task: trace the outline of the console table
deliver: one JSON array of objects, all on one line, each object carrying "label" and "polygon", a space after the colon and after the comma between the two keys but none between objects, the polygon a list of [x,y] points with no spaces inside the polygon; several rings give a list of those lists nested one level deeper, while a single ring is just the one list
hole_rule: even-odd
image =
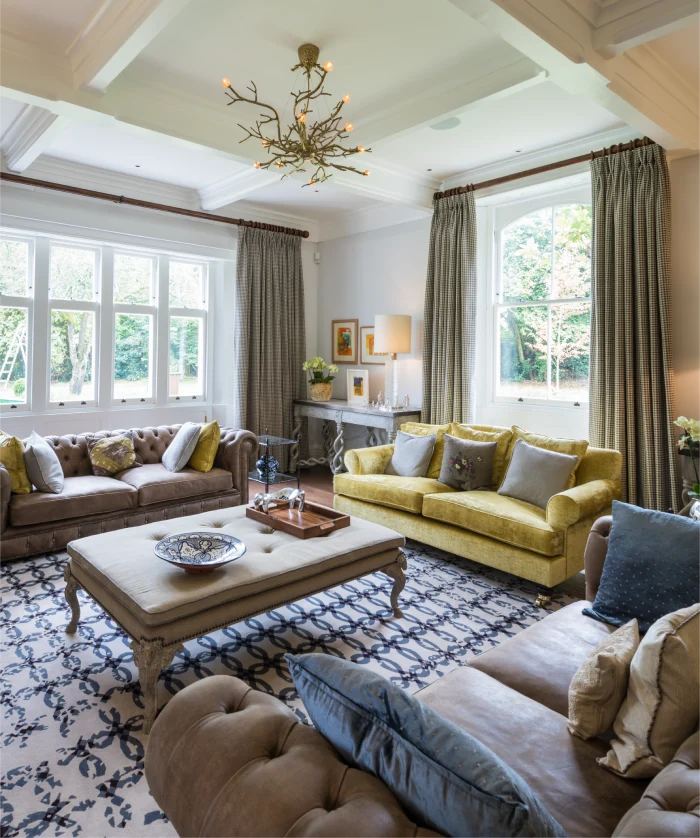
[{"label": "console table", "polygon": [[379,443],[375,430],[387,430],[389,444],[393,442],[401,424],[408,421],[421,421],[421,412],[419,408],[411,407],[394,410],[377,410],[355,404],[350,404],[346,400],[332,399],[328,402],[318,402],[308,399],[294,401],[294,429],[291,437],[298,441],[300,437],[303,417],[323,419],[323,458],[298,463],[298,444],[291,449],[292,466],[290,471],[296,471],[298,466],[323,463],[328,464],[334,474],[344,471],[343,457],[345,449],[344,434],[346,424],[358,425],[367,427],[367,446],[373,446]]}]

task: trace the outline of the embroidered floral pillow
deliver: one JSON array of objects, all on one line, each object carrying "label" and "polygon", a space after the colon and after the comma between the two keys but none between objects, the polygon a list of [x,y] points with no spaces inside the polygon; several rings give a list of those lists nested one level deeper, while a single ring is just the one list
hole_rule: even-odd
[{"label": "embroidered floral pillow", "polygon": [[96,437],[88,439],[88,450],[93,474],[97,476],[111,476],[121,471],[140,465],[136,460],[133,438],[129,432],[122,435],[109,437]]},{"label": "embroidered floral pillow", "polygon": [[497,447],[497,442],[482,442],[460,439],[445,433],[444,438],[445,443],[441,469],[438,480],[456,490],[467,491],[490,488],[492,479],[493,462]]}]

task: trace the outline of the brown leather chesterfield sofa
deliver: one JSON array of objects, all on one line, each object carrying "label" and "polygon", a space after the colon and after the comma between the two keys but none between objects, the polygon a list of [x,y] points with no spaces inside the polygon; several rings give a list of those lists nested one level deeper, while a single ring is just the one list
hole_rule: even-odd
[{"label": "brown leather chesterfield sofa", "polygon": [[10,473],[0,464],[0,554],[3,560],[30,556],[64,548],[70,540],[128,527],[235,506],[248,501],[248,464],[251,453],[257,451],[257,437],[249,431],[223,428],[214,466],[208,473],[202,473],[188,467],[177,473],[169,472],[161,463],[162,456],[176,435],[180,425],[133,429],[136,457],[142,467],[123,472],[119,477],[100,477],[93,475],[87,448],[87,436],[109,437],[125,432],[118,430],[67,436],[50,436],[45,438],[54,448],[62,465],[65,478],[64,490],[59,494],[33,492],[29,495],[11,494]]},{"label": "brown leather chesterfield sofa", "polygon": [[[148,741],[144,768],[152,794],[181,836],[418,836],[435,835],[412,822],[387,787],[378,778],[345,764],[321,734],[299,722],[295,714],[276,698],[250,688],[236,677],[212,676],[186,688],[171,700],[156,720]],[[607,753],[605,741],[576,739],[567,730],[568,686],[583,657],[613,629],[580,613],[587,603],[578,602],[561,609],[420,691],[418,698],[478,738],[522,775],[569,836],[697,836],[700,812],[698,794],[700,776],[697,732],[682,745],[673,762],[651,781],[622,779],[596,764],[596,758]],[[605,557],[611,517],[596,521],[585,554],[587,598],[594,599]]]}]

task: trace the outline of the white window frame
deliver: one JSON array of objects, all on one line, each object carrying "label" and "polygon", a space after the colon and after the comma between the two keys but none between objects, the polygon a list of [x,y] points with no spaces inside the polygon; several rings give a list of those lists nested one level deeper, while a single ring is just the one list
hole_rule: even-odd
[{"label": "white window frame", "polygon": [[[47,353],[46,405],[51,409],[96,407],[98,403],[101,377],[100,365],[102,354],[101,292],[102,282],[102,247],[95,245],[67,241],[53,237],[48,243],[48,260]],[[93,353],[93,399],[76,398],[65,401],[51,401],[51,316],[53,311],[85,311],[94,313]],[[76,250],[85,250],[94,253],[95,265],[93,280],[93,297],[92,301],[67,300],[51,297],[51,254],[54,247]]]},{"label": "white window frame", "polygon": [[[489,388],[491,392],[491,402],[495,404],[519,404],[557,410],[579,410],[589,404],[589,398],[578,401],[551,398],[551,350],[550,346],[551,328],[551,306],[559,304],[591,302],[591,297],[563,298],[548,297],[540,300],[516,302],[502,302],[503,262],[503,233],[505,229],[522,218],[539,210],[575,204],[591,204],[590,188],[558,189],[554,185],[551,192],[543,191],[535,197],[505,202],[492,210],[493,254],[491,261],[491,314],[489,320],[489,344],[492,361]],[[546,306],[548,311],[547,352],[547,398],[501,395],[498,391],[500,380],[500,313],[509,308]],[[550,296],[553,288],[554,275],[553,270],[550,279]]]},{"label": "white window frame", "polygon": [[[165,331],[166,335],[167,349],[166,363],[168,370],[166,385],[167,398],[169,403],[180,403],[203,402],[207,401],[208,373],[208,311],[209,289],[209,267],[208,263],[200,259],[172,256],[167,261],[165,290],[167,305],[167,322]],[[200,350],[199,367],[201,371],[202,389],[202,394],[190,396],[170,396],[169,382],[170,342],[170,322],[172,317],[184,317],[190,319],[200,318]],[[179,307],[174,307],[170,305],[169,271],[171,262],[193,264],[202,268],[202,306],[197,308]]]},{"label": "white window frame", "polygon": [[0,236],[2,240],[26,243],[28,248],[27,296],[0,294],[0,307],[7,308],[18,308],[27,310],[27,326],[25,372],[25,403],[0,404],[0,414],[8,413],[13,415],[30,413],[32,408],[33,357],[34,319],[35,255],[34,239],[1,231]]},{"label": "white window frame", "polygon": [[[111,252],[111,261],[109,273],[110,295],[112,301],[109,327],[111,331],[110,383],[110,402],[114,406],[152,405],[156,403],[158,369],[157,348],[158,342],[157,337],[160,326],[158,301],[159,259],[164,258],[149,252],[132,250],[125,248],[113,248]],[[151,382],[151,394],[147,397],[118,398],[115,394],[115,369],[117,348],[116,339],[116,317],[120,314],[131,315],[140,314],[151,315],[151,328],[149,354],[149,374]],[[152,266],[150,304],[142,304],[119,302],[115,299],[114,258],[121,255],[150,259]],[[107,293],[107,283],[105,283],[105,296]]]}]

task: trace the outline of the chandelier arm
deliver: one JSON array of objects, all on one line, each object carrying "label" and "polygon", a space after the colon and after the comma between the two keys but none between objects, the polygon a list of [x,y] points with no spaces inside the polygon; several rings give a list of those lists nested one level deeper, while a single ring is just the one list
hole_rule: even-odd
[{"label": "chandelier arm", "polygon": [[232,100],[229,104],[234,104],[238,101],[256,105],[271,111],[274,117],[268,115],[270,121],[275,121],[277,124],[277,131],[279,140],[281,141],[280,124],[280,119],[277,109],[273,106],[259,100],[257,92],[257,86],[252,82],[254,88],[254,99],[239,94],[230,84],[225,90],[226,95]]}]

